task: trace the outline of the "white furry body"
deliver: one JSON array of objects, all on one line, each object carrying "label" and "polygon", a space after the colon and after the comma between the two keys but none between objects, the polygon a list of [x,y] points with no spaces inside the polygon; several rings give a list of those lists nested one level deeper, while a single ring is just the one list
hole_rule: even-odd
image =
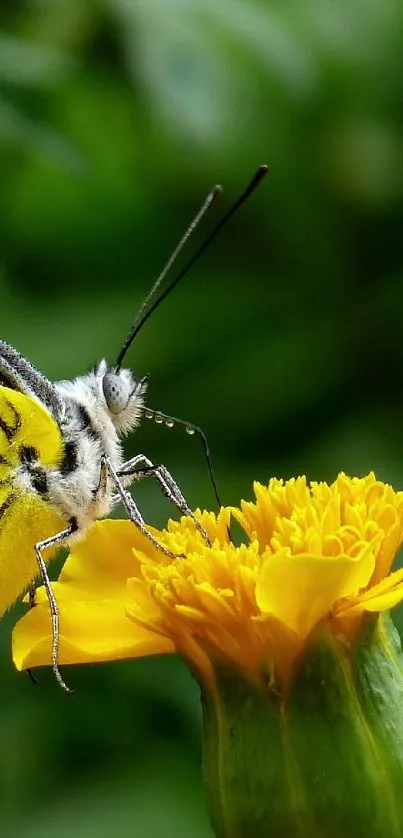
[{"label": "white furry body", "polygon": [[123,383],[128,396],[125,408],[117,414],[110,411],[103,390],[103,380],[108,371],[108,364],[103,360],[92,372],[71,381],[60,381],[53,385],[64,406],[58,420],[65,447],[65,458],[59,467],[48,467],[38,463],[21,466],[14,480],[22,487],[37,491],[39,470],[46,490],[46,499],[68,522],[75,520],[77,527],[73,539],[80,538],[96,519],[109,513],[112,505],[113,485],[109,475],[101,479],[102,456],[106,454],[117,473],[123,464],[122,436],[132,430],[139,424],[143,407],[146,386],[144,381],[136,382],[129,370],[119,371],[119,378]]}]

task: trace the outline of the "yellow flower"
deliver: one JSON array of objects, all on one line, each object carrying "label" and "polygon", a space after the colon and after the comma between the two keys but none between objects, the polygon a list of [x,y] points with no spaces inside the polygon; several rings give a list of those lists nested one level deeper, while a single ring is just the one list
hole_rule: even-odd
[{"label": "yellow flower", "polygon": [[[380,612],[391,608],[403,599],[403,570],[388,574],[403,539],[403,494],[378,481],[372,473],[364,478],[350,478],[341,473],[333,484],[308,483],[304,477],[285,481],[272,479],[267,486],[255,483],[256,502],[241,502],[241,508],[223,508],[217,516],[210,512],[197,513],[213,544],[208,545],[190,518],[169,523],[166,531],[152,530],[157,539],[178,556],[173,561],[162,554],[127,521],[98,521],[84,542],[75,545],[54,588],[61,616],[60,655],[61,664],[90,662],[176,651],[183,655],[201,681],[208,684],[217,661],[234,665],[258,683],[285,689],[296,664],[313,633],[325,626],[345,644],[354,640],[365,612]],[[51,663],[51,624],[45,595],[40,588],[37,607],[22,618],[14,630],[14,659],[18,669]],[[227,526],[235,520],[243,531],[243,543],[231,542]]]}]

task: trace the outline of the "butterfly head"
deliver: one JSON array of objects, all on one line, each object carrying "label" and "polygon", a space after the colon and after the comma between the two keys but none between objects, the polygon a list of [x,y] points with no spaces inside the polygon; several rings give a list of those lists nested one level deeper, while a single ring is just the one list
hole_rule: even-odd
[{"label": "butterfly head", "polygon": [[103,360],[97,367],[95,372],[100,386],[101,396],[109,416],[119,433],[125,433],[133,429],[139,422],[144,404],[144,399],[147,387],[148,377],[136,379],[130,370],[108,366]]}]

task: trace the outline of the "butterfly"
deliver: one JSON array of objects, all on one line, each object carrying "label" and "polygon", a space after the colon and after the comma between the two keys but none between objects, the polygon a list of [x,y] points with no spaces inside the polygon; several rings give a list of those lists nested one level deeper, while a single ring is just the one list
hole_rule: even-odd
[{"label": "butterfly", "polygon": [[137,378],[131,370],[121,367],[125,356],[134,339],[153,311],[182,278],[223,224],[253,191],[268,170],[263,165],[238,200],[184,269],[155,300],[155,294],[179,252],[222,190],[217,186],[211,191],[143,303],[114,364],[102,360],[89,372],[70,381],[64,380],[52,383],[12,346],[0,339],[0,617],[22,592],[30,587],[30,604],[34,606],[35,580],[39,572],[46,591],[52,619],[52,664],[54,676],[62,688],[69,692],[58,667],[59,627],[59,611],[47,570],[47,562],[61,547],[83,538],[96,519],[108,515],[120,502],[135,526],[165,555],[175,558],[150,532],[128,488],[146,476],[153,476],[163,493],[183,515],[190,516],[209,545],[209,536],[190,508],[177,483],[164,465],[152,463],[143,453],[125,461],[122,441],[124,436],[137,428],[143,415],[167,426],[179,425],[201,436],[216,498],[220,502],[214,477],[206,437],[197,426],[148,408],[145,404],[148,377]]},{"label": "butterfly", "polygon": [[58,667],[59,612],[46,569],[47,561],[59,548],[83,537],[96,519],[108,515],[118,503],[122,503],[130,519],[159,550],[173,557],[155,538],[148,529],[132,496],[127,490],[131,483],[152,474],[164,493],[184,515],[190,515],[207,540],[207,535],[189,507],[177,484],[163,465],[154,465],[145,455],[139,454],[127,461],[123,458],[122,435],[137,428],[143,411],[147,384],[144,378],[136,379],[129,370],[122,369],[117,372],[102,361],[89,373],[73,380],[51,383],[7,343],[0,341],[0,493],[0,617],[40,572],[49,599],[53,630],[52,664],[56,680],[66,689]]}]

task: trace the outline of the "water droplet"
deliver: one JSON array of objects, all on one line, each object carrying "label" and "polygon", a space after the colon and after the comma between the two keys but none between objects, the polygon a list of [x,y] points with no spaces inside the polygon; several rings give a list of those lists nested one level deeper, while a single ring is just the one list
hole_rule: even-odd
[{"label": "water droplet", "polygon": [[153,417],[153,415],[152,411],[145,409],[144,414],[145,418],[150,419],[154,418]]},{"label": "water droplet", "polygon": [[156,413],[154,417],[154,419],[157,424],[159,424],[163,423],[163,418],[160,413]]},{"label": "water droplet", "polygon": [[170,428],[174,427],[174,422],[173,420],[169,418],[170,419],[166,419],[165,422],[166,427]]},{"label": "water droplet", "polygon": [[186,433],[190,435],[194,435],[195,431],[195,429],[194,428],[190,426],[186,426],[185,431],[186,429]]}]

